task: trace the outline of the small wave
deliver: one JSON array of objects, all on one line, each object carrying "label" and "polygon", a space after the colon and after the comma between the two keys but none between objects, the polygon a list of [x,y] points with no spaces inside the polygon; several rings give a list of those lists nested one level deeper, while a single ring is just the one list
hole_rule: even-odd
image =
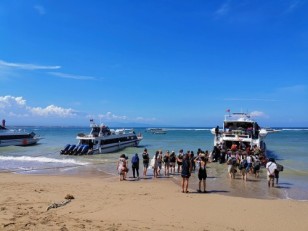
[{"label": "small wave", "polygon": [[26,162],[24,161],[33,162],[50,163],[59,163],[68,164],[83,165],[87,165],[90,163],[84,162],[80,162],[73,159],[58,159],[43,157],[36,157],[22,156],[18,157],[8,156],[0,156],[0,160],[5,161],[17,161]]},{"label": "small wave", "polygon": [[283,128],[280,130],[287,131],[308,131],[308,128]]},{"label": "small wave", "polygon": [[166,130],[179,131],[209,131],[212,129],[208,128],[166,128]]}]

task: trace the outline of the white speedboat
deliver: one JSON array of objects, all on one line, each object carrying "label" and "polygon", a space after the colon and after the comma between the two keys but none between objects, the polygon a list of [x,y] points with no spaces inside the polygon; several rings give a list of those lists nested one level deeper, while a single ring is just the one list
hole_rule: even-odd
[{"label": "white speedboat", "polygon": [[253,120],[249,114],[245,113],[228,113],[225,117],[222,129],[218,127],[211,129],[211,132],[214,136],[214,147],[218,144],[224,144],[222,145],[228,149],[230,149],[233,143],[238,145],[242,144],[246,146],[249,145],[252,147],[255,145],[265,152],[266,152],[266,145],[264,139],[269,132],[265,129],[261,129],[257,122]]},{"label": "white speedboat", "polygon": [[269,133],[274,133],[281,132],[281,130],[279,129],[269,128],[265,128],[265,130]]},{"label": "white speedboat", "polygon": [[147,132],[151,132],[153,134],[166,134],[167,132],[167,130],[162,128],[150,128],[146,129]]},{"label": "white speedboat", "polygon": [[78,134],[76,138],[78,141],[77,145],[73,144],[73,145],[67,144],[64,148],[60,153],[63,154],[77,155],[84,154],[94,154],[109,153],[117,151],[123,149],[127,147],[135,147],[139,145],[139,143],[143,138],[141,134],[136,134],[133,129],[111,129],[104,125],[98,126],[100,125],[95,124],[93,120],[90,120],[91,124],[90,123],[91,130],[88,135],[81,133]]},{"label": "white speedboat", "polygon": [[2,126],[0,126],[0,147],[9,146],[24,146],[35,145],[42,138],[38,136],[33,132],[30,133],[20,129],[14,130],[16,129],[7,129],[6,127]]}]

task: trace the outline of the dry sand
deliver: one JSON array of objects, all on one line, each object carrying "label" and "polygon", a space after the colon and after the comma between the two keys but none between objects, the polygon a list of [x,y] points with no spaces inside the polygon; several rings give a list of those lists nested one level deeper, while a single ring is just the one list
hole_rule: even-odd
[{"label": "dry sand", "polygon": [[[251,199],[218,195],[214,193],[207,194],[187,193],[181,193],[181,189],[169,179],[154,179],[135,181],[119,181],[118,177],[108,177],[96,176],[92,177],[72,176],[50,176],[20,175],[9,173],[0,173],[0,230],[121,230],[258,230],[281,231],[285,230],[308,231],[308,202],[284,200],[271,200]],[[47,211],[47,207],[54,202],[61,202],[68,193],[76,198],[64,206],[57,208],[52,208]]]}]

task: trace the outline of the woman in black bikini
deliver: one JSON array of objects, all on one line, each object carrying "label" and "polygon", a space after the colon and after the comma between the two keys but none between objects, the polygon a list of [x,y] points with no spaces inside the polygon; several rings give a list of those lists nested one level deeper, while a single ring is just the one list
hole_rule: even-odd
[{"label": "woman in black bikini", "polygon": [[200,193],[201,191],[201,185],[203,181],[203,192],[206,193],[206,182],[207,174],[206,167],[207,159],[203,155],[205,154],[201,154],[201,156],[198,161],[197,159],[199,158],[196,158],[195,162],[199,161],[199,168],[198,172],[199,184],[199,189],[196,191]]}]

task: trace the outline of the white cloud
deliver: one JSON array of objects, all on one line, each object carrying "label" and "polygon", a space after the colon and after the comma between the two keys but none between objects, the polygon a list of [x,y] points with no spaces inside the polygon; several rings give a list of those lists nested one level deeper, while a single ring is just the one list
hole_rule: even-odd
[{"label": "white cloud", "polygon": [[99,114],[98,117],[103,120],[115,121],[116,120],[126,120],[129,118],[126,116],[122,116],[116,115],[110,112],[105,113],[107,114]]},{"label": "white cloud", "polygon": [[138,122],[152,122],[158,120],[155,118],[151,118],[137,117],[136,120]]},{"label": "white cloud", "polygon": [[267,117],[267,116],[264,112],[258,111],[254,111],[249,114],[253,117]]},{"label": "white cloud", "polygon": [[73,109],[69,108],[69,109],[62,108],[54,105],[50,105],[44,108],[39,107],[29,108],[29,112],[30,110],[34,115],[43,116],[47,117],[48,116],[67,117],[72,117],[76,115],[76,114]]},{"label": "white cloud", "polygon": [[226,98],[223,100],[228,101],[279,101],[275,99],[274,99],[258,98]]},{"label": "white cloud", "polygon": [[56,76],[62,78],[74,79],[79,80],[95,80],[95,77],[90,76],[86,76],[76,75],[64,73],[58,72],[47,72],[51,75]]},{"label": "white cloud", "polygon": [[304,2],[301,0],[292,0],[291,2],[290,0],[288,7],[286,11],[288,13],[290,13],[294,11],[301,6]]},{"label": "white cloud", "polygon": [[229,13],[231,7],[230,6],[230,0],[229,0],[225,2],[220,6],[220,7],[215,13],[216,16],[219,17],[223,16]]},{"label": "white cloud", "polygon": [[284,87],[277,90],[285,94],[291,94],[306,93],[307,91],[307,86],[305,85],[294,85],[292,86]]},{"label": "white cloud", "polygon": [[32,70],[46,70],[55,69],[59,69],[62,67],[60,66],[47,66],[32,64],[13,63],[8,62],[1,60],[0,61],[0,68],[3,67],[13,68],[17,69]]},{"label": "white cloud", "polygon": [[21,97],[14,97],[9,95],[7,96],[0,96],[0,109],[10,108],[14,108],[19,107],[17,108],[22,108],[26,106],[26,100],[25,100]]},{"label": "white cloud", "polygon": [[64,118],[62,117],[68,118],[76,116],[76,112],[72,109],[70,108],[68,109],[60,107],[54,105],[50,105],[44,108],[38,107],[33,107],[27,106],[26,101],[26,100],[21,97],[17,97],[11,96],[7,95],[9,96],[0,96],[0,113],[4,116],[8,115],[12,117],[27,117],[31,116],[46,117],[51,116]]},{"label": "white cloud", "polygon": [[39,5],[35,5],[34,8],[40,15],[45,15],[46,13],[45,8],[43,6]]}]

